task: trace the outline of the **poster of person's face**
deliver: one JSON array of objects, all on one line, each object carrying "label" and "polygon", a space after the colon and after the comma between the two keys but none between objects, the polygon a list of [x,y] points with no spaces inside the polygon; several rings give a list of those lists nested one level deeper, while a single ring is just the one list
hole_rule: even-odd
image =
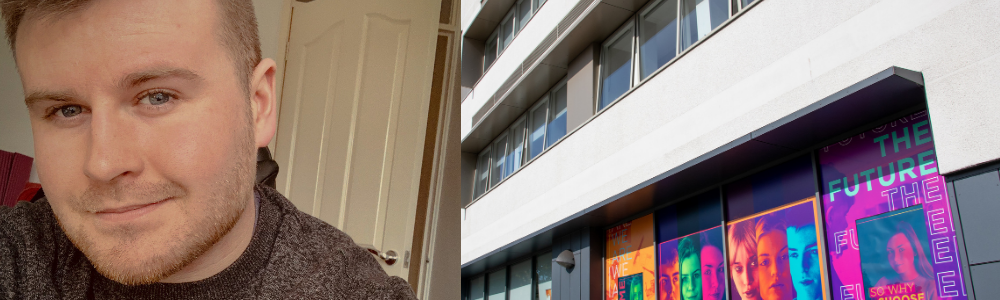
[{"label": "poster of person's face", "polygon": [[[963,300],[967,298],[948,197],[944,178],[937,173],[936,157],[929,119],[926,111],[921,111],[884,124],[818,150],[822,196],[822,206],[825,216],[826,242],[829,259],[831,287],[834,300],[859,299],[879,299],[870,296],[862,269],[862,243],[864,239],[858,221],[864,219],[913,207],[922,208],[922,220],[909,222],[912,228],[926,228],[927,244],[923,250],[931,257],[928,279],[933,281],[934,291],[925,293],[925,299],[946,299]],[[886,251],[884,246],[873,246],[880,251]],[[897,237],[895,242],[902,243],[903,237]],[[911,246],[915,243],[907,239]],[[873,253],[865,249],[865,254]]]},{"label": "poster of person's face", "polygon": [[815,196],[801,201],[728,223],[727,234],[730,280],[730,293],[732,299],[752,300],[817,300],[824,298],[821,264],[822,257],[818,250],[817,244],[819,233],[816,226],[815,209]]},{"label": "poster of person's face", "polygon": [[725,299],[724,285],[725,281],[724,257],[722,250],[722,227],[716,227],[663,242],[658,245],[659,261],[658,266],[659,272],[659,300],[720,300]]},{"label": "poster of person's face", "polygon": [[[605,300],[617,300],[622,299],[623,291],[630,299],[655,299],[656,285],[655,235],[654,214],[650,214],[624,223],[607,230],[606,243],[605,280]],[[623,281],[618,280],[627,276],[628,280]],[[641,274],[641,276],[628,276]]]},{"label": "poster of person's face", "polygon": [[863,219],[859,219],[856,223],[859,236],[859,247],[861,251],[861,266],[864,283],[864,289],[869,299],[937,299],[936,288],[931,261],[927,231],[923,220],[924,210],[919,206],[913,206],[905,209],[889,212]]},{"label": "poster of person's face", "polygon": [[643,300],[643,288],[642,273],[641,273],[620,277],[618,278],[618,290],[619,300]]}]

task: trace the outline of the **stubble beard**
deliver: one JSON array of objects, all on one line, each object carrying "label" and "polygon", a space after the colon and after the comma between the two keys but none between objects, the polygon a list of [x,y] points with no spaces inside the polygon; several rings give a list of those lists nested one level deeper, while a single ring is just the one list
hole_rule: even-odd
[{"label": "stubble beard", "polygon": [[[68,227],[56,217],[58,223],[69,239],[88,259],[98,272],[106,278],[125,285],[140,285],[158,282],[181,270],[207,251],[232,230],[246,208],[248,199],[253,196],[253,174],[255,170],[252,123],[248,119],[246,124],[236,136],[234,143],[236,147],[234,155],[229,156],[229,163],[223,168],[228,169],[213,185],[213,189],[207,199],[195,199],[185,198],[186,190],[175,182],[118,184],[101,186],[90,185],[83,195],[70,200],[75,209],[87,209],[107,199],[160,199],[171,197],[184,198],[172,200],[205,202],[210,213],[202,219],[187,221],[164,235],[151,236],[132,227],[122,227],[106,234],[104,239],[112,241],[99,243],[81,223],[74,227]],[[192,216],[191,203],[177,202],[183,213]],[[149,245],[155,245],[153,249],[163,249],[155,253],[147,252]]]}]

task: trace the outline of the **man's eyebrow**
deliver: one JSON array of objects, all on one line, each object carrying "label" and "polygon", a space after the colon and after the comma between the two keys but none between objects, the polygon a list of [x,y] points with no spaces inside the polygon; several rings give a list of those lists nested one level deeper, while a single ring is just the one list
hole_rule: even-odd
[{"label": "man's eyebrow", "polygon": [[62,102],[67,102],[78,97],[75,94],[70,92],[58,92],[46,91],[34,91],[28,94],[25,98],[25,102],[26,106],[30,108],[36,103],[40,101],[46,100]]},{"label": "man's eyebrow", "polygon": [[118,83],[118,87],[123,89],[137,86],[143,83],[156,79],[173,77],[177,77],[191,81],[203,82],[203,78],[191,70],[179,68],[167,68],[163,69],[155,69],[137,72],[129,74],[122,78]]}]

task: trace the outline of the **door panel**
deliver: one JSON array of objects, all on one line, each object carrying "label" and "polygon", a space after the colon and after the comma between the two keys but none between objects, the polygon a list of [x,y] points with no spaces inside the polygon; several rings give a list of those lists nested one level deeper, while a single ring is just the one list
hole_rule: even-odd
[{"label": "door panel", "polygon": [[406,253],[411,246],[432,73],[440,0],[422,1],[315,1],[307,3],[294,2],[287,54],[288,59],[280,112],[275,157],[284,172],[277,180],[278,188],[300,209],[345,231],[360,245],[369,245],[383,252],[393,250],[399,259],[391,266],[378,259],[387,273],[407,279]]}]

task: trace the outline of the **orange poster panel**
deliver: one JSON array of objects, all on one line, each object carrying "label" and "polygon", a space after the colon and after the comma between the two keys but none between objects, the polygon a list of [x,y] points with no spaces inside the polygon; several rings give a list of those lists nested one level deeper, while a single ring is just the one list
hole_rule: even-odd
[{"label": "orange poster panel", "polygon": [[605,300],[632,299],[655,299],[655,270],[656,266],[655,253],[656,244],[655,239],[654,215],[650,214],[616,226],[607,231],[607,235],[605,271]]}]

